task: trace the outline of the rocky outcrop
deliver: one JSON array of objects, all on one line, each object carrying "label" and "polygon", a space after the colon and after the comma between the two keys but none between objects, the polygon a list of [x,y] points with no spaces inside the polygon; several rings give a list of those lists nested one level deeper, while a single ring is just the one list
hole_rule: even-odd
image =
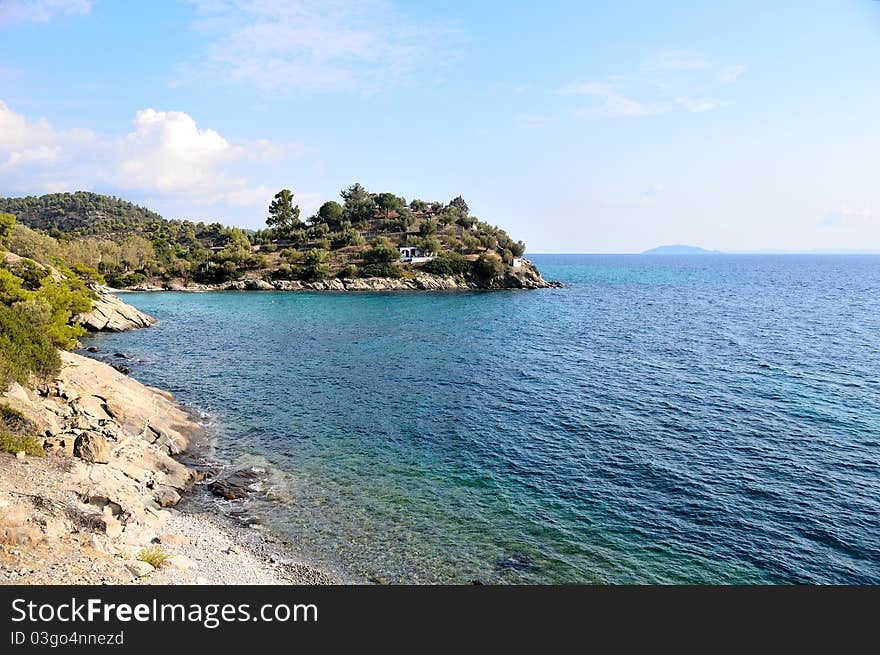
[{"label": "rocky outcrop", "polygon": [[106,287],[97,286],[93,288],[97,297],[93,302],[93,306],[91,312],[77,316],[75,320],[91,331],[110,331],[117,332],[146,327],[156,324],[156,319],[140,311],[109,292]]},{"label": "rocky outcrop", "polygon": [[197,480],[198,474],[172,457],[186,450],[203,435],[203,429],[165,392],[151,388],[125,376],[106,364],[68,352],[61,352],[62,369],[56,378],[32,390],[14,384],[0,399],[26,416],[43,438],[45,452],[65,458],[69,465],[65,481],[68,488],[83,503],[79,509],[106,538],[123,540],[135,544],[145,544],[164,522],[161,508],[176,504]]},{"label": "rocky outcrop", "polygon": [[195,292],[218,291],[251,291],[255,290],[270,291],[441,291],[487,289],[532,289],[562,287],[560,283],[546,281],[531,263],[525,259],[522,268],[509,270],[503,275],[487,281],[479,281],[460,275],[443,276],[424,273],[418,273],[410,277],[397,278],[383,277],[357,278],[331,278],[310,282],[295,280],[280,280],[244,279],[220,284],[210,285],[192,283],[187,285],[172,283],[163,288],[152,286],[140,286],[129,289],[135,291],[157,291],[162,290]]}]

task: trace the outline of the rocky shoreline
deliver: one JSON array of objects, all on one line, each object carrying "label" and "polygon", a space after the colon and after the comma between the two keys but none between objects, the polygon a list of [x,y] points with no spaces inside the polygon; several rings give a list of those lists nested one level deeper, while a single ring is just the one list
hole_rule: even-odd
[{"label": "rocky shoreline", "polygon": [[423,291],[450,291],[557,288],[562,286],[560,282],[546,281],[534,266],[525,261],[522,269],[484,283],[479,283],[462,275],[443,276],[424,273],[419,273],[409,277],[331,278],[310,282],[295,280],[266,280],[256,277],[215,284],[203,284],[191,282],[146,283],[124,288],[119,291],[172,291],[195,292],[226,291]]},{"label": "rocky shoreline", "polygon": [[[4,413],[25,417],[29,434],[37,436],[45,456],[0,453],[0,582],[12,584],[246,584],[306,584],[339,582],[337,578],[296,559],[282,541],[246,526],[238,526],[218,513],[176,507],[184,495],[213,482],[218,472],[180,462],[181,454],[197,452],[206,444],[205,429],[167,392],[144,385],[107,364],[70,352],[60,352],[63,367],[54,378],[27,388],[14,383],[0,398]],[[97,317],[83,317],[95,329],[132,329],[156,322],[102,290]]]}]

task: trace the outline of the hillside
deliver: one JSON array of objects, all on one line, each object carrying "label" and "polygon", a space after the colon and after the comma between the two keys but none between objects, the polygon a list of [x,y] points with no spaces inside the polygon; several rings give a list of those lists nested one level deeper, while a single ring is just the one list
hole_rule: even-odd
[{"label": "hillside", "polygon": [[95,279],[117,287],[170,287],[225,284],[231,282],[315,282],[331,279],[378,278],[399,280],[421,276],[440,276],[456,279],[452,286],[493,288],[547,285],[524,256],[525,243],[513,240],[504,230],[473,217],[461,196],[446,203],[406,199],[391,193],[371,193],[358,183],[340,191],[341,202],[326,201],[315,215],[302,220],[292,192],[282,189],[268,207],[267,228],[253,232],[220,224],[164,219],[159,214],[117,198],[82,192],[22,198],[0,198],[0,210],[14,214],[20,223],[10,238],[17,252],[46,263],[58,260],[93,271]]},{"label": "hillside", "polygon": [[166,222],[159,214],[118,198],[84,191],[72,193],[60,193],[19,198],[0,198],[0,213],[9,213],[15,215],[20,223],[32,228],[50,232],[56,231],[78,235],[90,235],[107,236],[128,233],[145,233]]}]

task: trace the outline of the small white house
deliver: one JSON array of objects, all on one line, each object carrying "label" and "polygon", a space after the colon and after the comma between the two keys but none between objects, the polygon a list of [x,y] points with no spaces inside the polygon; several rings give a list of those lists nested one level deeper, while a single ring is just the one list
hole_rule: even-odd
[{"label": "small white house", "polygon": [[408,246],[406,247],[399,247],[401,261],[408,261],[413,258],[425,256],[421,249],[413,246]]},{"label": "small white house", "polygon": [[414,246],[403,246],[399,248],[401,262],[417,263],[424,263],[435,259],[435,256],[431,253],[426,253]]},{"label": "small white house", "polygon": [[512,267],[516,269],[517,268],[522,268],[523,264],[523,258],[518,257],[514,257],[512,261]]}]

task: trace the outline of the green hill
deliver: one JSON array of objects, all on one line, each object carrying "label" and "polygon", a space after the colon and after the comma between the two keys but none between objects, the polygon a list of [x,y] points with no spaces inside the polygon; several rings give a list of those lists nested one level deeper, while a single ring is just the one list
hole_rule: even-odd
[{"label": "green hill", "polygon": [[41,197],[0,198],[0,211],[15,215],[19,223],[9,240],[15,251],[41,262],[59,261],[93,269],[115,287],[222,282],[242,279],[272,281],[368,277],[405,278],[423,274],[457,276],[472,285],[492,287],[516,285],[518,275],[541,281],[536,269],[521,260],[526,244],[512,239],[504,230],[472,216],[464,199],[458,196],[447,203],[405,199],[390,192],[372,193],[357,183],[340,191],[341,202],[326,201],[315,215],[303,220],[290,190],[280,190],[268,209],[267,228],[253,232],[219,224],[165,219],[155,212],[115,197],[86,192],[49,194]]},{"label": "green hill", "polygon": [[72,193],[58,193],[17,198],[0,198],[0,213],[10,213],[16,216],[19,222],[34,229],[82,235],[111,236],[126,233],[141,233],[149,231],[166,222],[158,213],[119,198],[83,191]]}]

